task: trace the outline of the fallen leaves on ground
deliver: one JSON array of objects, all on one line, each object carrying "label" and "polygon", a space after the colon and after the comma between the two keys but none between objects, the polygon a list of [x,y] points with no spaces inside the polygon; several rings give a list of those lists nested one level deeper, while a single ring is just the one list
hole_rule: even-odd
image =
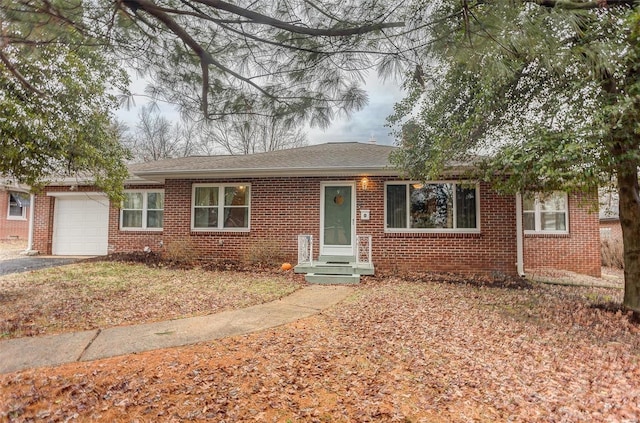
[{"label": "fallen leaves on ground", "polygon": [[301,287],[300,279],[285,273],[204,271],[198,268],[184,269],[154,268],[139,264],[95,261],[86,262],[0,277],[0,338],[31,336],[100,328],[217,313],[225,310],[241,308],[274,300],[289,294]]},{"label": "fallen leaves on ground", "polygon": [[637,422],[640,415],[640,330],[627,313],[602,307],[603,301],[620,301],[620,290],[525,284],[495,286],[433,276],[410,282],[398,279],[367,279],[346,301],[318,315],[268,331],[187,347],[162,350],[91,362],[21,372],[0,376],[0,403],[4,404],[1,416],[11,421],[186,421],[342,422],[353,421],[455,422],[480,421]]}]

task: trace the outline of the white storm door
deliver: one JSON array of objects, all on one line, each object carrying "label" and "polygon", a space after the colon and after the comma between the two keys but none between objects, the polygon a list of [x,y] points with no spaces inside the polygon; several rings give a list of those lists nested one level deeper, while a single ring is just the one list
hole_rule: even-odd
[{"label": "white storm door", "polygon": [[349,182],[328,182],[321,184],[321,208],[320,251],[321,255],[346,256],[354,256],[355,234],[355,183]]}]

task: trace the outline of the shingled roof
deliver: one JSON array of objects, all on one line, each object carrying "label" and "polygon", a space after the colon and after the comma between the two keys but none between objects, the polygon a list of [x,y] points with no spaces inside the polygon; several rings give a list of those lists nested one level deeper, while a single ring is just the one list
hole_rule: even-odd
[{"label": "shingled roof", "polygon": [[346,142],[342,143],[329,143],[263,153],[240,155],[195,156],[137,164],[129,167],[131,174],[140,178],[161,181],[167,178],[231,177],[284,176],[320,176],[339,175],[343,176],[367,174],[397,174],[389,162],[389,155],[396,147],[384,145]]}]

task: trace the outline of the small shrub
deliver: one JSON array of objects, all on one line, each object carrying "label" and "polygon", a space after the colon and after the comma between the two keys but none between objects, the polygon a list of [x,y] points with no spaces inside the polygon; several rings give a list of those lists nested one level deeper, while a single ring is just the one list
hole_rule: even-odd
[{"label": "small shrub", "polygon": [[164,252],[163,253],[163,258],[168,261],[181,264],[192,264],[196,262],[197,258],[197,251],[194,242],[189,238],[179,238],[166,243]]},{"label": "small shrub", "polygon": [[270,266],[279,266],[286,258],[282,245],[277,240],[264,240],[253,243],[248,249],[245,255],[245,261],[251,265]]},{"label": "small shrub", "polygon": [[602,265],[605,266],[618,268],[623,269],[624,267],[623,249],[623,245],[622,240],[618,239],[601,239],[601,251]]}]

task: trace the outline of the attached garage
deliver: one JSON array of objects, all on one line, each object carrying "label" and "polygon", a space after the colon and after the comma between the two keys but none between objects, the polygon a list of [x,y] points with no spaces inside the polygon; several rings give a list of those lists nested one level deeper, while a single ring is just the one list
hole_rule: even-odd
[{"label": "attached garage", "polygon": [[104,194],[91,192],[81,193],[50,193],[55,197],[52,244],[52,255],[106,255],[108,250],[109,204],[108,198]]}]

